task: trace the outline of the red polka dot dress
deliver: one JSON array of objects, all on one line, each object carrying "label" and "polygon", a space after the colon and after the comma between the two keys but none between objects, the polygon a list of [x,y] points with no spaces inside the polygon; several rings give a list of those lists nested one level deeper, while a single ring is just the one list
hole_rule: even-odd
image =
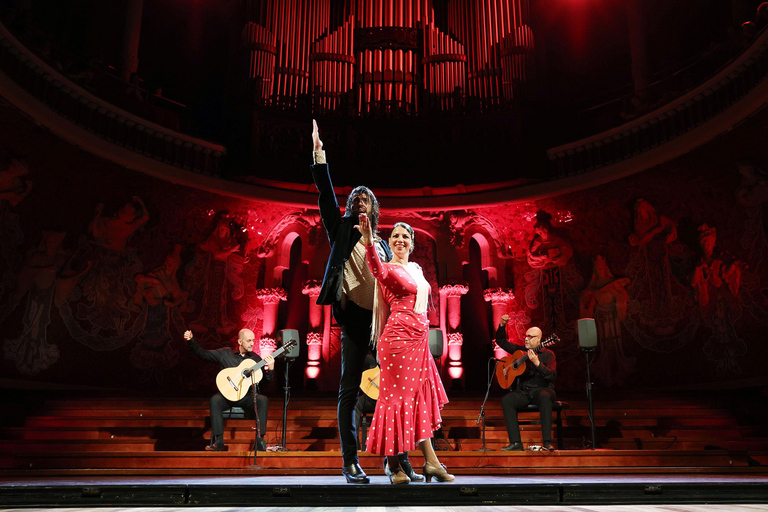
[{"label": "red polka dot dress", "polygon": [[367,258],[373,274],[381,284],[384,300],[389,307],[389,313],[382,333],[378,341],[377,348],[381,368],[380,381],[380,392],[367,441],[367,451],[378,455],[393,455],[415,449],[420,440],[431,438],[442,422],[440,411],[448,400],[428,345],[429,324],[426,313],[414,313],[417,291],[417,282],[402,265],[381,262],[374,248],[367,247]]}]

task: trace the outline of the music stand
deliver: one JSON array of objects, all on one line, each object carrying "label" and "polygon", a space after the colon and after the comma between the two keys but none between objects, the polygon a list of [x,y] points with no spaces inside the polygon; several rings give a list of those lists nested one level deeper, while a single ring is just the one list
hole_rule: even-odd
[{"label": "music stand", "polygon": [[597,334],[595,320],[591,318],[584,318],[577,321],[578,326],[579,346],[585,354],[586,360],[586,392],[588,403],[588,413],[590,421],[590,425],[592,442],[592,450],[596,450],[596,438],[592,392],[592,385],[590,373],[590,354],[594,352],[597,346]]}]

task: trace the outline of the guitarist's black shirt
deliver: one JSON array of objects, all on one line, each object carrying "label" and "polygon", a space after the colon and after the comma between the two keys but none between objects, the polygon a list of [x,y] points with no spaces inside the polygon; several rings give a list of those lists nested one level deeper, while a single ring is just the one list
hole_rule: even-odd
[{"label": "guitarist's black shirt", "polygon": [[[251,359],[258,364],[262,359],[259,355],[253,352],[248,352],[242,357],[239,352],[229,348],[222,348],[215,350],[207,350],[200,348],[194,337],[187,340],[188,345],[196,355],[208,361],[219,363],[221,369],[236,367],[245,359]],[[265,381],[271,380],[273,372],[265,365],[262,369]]]},{"label": "guitarist's black shirt", "polygon": [[[554,352],[546,348],[542,348],[538,353],[540,364],[537,368],[531,361],[526,361],[526,369],[515,381],[514,385],[519,391],[526,392],[539,388],[554,388],[554,384],[556,377],[556,358]],[[497,331],[495,340],[499,347],[511,354],[518,350],[528,351],[524,345],[513,344],[508,341],[505,327],[500,325]]]}]

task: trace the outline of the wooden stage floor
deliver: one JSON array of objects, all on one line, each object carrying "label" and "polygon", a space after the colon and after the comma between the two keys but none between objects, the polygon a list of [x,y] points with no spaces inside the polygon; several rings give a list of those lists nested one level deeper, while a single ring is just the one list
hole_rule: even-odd
[{"label": "wooden stage floor", "polygon": [[131,476],[9,477],[0,482],[0,507],[190,507],[262,507],[311,507],[452,506],[538,506],[703,504],[768,504],[768,474],[718,475],[584,475],[482,476],[460,476],[452,483],[416,483],[394,486],[382,474],[373,474],[369,485],[346,484],[341,476],[176,476],[154,477]]}]

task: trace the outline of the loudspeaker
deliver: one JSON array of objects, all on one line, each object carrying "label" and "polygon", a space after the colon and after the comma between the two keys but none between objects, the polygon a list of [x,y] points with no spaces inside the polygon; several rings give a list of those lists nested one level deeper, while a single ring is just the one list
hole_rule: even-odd
[{"label": "loudspeaker", "polygon": [[580,348],[587,350],[594,350],[597,346],[597,333],[595,320],[591,318],[578,319],[577,326],[578,324],[578,339]]},{"label": "loudspeaker", "polygon": [[299,349],[300,345],[299,338],[299,334],[298,330],[294,329],[285,329],[278,332],[278,346],[281,347],[290,340],[294,339],[298,342],[290,349],[285,351],[285,357],[289,359],[294,359],[299,357]]},{"label": "loudspeaker", "polygon": [[442,356],[443,354],[444,338],[442,329],[433,328],[429,328],[429,345],[430,351],[433,357],[437,358]]}]

